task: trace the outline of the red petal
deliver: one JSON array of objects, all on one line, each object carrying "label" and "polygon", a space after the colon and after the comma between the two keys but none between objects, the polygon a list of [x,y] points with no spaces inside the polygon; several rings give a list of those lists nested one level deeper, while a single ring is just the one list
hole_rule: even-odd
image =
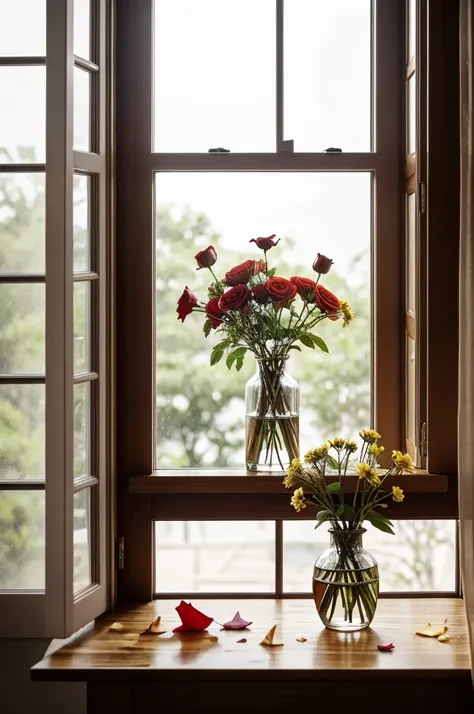
[{"label": "red petal", "polygon": [[182,624],[174,629],[173,632],[188,631],[193,631],[197,632],[205,630],[213,621],[213,618],[208,617],[188,603],[181,601],[180,605],[176,607],[176,611],[177,611],[181,620]]},{"label": "red petal", "polygon": [[234,630],[239,630],[244,629],[251,625],[252,623],[241,618],[240,613],[237,611],[233,619],[223,624],[223,629]]},{"label": "red petal", "polygon": [[239,640],[238,639],[237,643],[246,643],[247,641],[247,639],[245,638],[243,638]]},{"label": "red petal", "polygon": [[378,650],[382,652],[388,652],[394,649],[395,645],[394,647],[393,643],[388,643],[390,644],[384,645],[378,644],[377,647]]}]

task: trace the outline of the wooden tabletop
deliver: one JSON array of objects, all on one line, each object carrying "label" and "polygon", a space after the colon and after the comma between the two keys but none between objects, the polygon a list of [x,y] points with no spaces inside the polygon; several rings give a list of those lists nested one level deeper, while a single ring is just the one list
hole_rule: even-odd
[{"label": "wooden tabletop", "polygon": [[[403,679],[457,680],[470,678],[470,660],[463,600],[453,598],[431,599],[381,599],[372,628],[353,634],[341,634],[323,629],[312,600],[293,599],[279,600],[192,600],[195,607],[221,623],[228,621],[238,609],[245,619],[254,621],[248,630],[224,631],[213,622],[207,632],[173,634],[172,629],[180,624],[175,608],[178,601],[160,600],[105,615],[68,640],[60,649],[34,666],[31,677],[36,680],[63,681],[219,681],[226,680],[291,681],[340,679],[343,671],[345,680],[352,678],[372,680]],[[447,619],[451,640],[447,643],[415,635],[415,631],[426,626],[428,622],[439,625]],[[265,647],[259,644],[273,624],[278,624],[277,637],[285,644],[280,647]],[[165,635],[140,635],[159,614]],[[376,645],[393,642],[396,648],[390,653],[379,652]],[[308,638],[306,642],[297,642],[300,637]]]}]

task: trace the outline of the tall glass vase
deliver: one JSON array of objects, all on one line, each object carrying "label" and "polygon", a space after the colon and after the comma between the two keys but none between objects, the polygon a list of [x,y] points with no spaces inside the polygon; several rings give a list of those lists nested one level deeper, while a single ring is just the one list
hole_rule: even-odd
[{"label": "tall glass vase", "polygon": [[326,628],[344,632],[357,631],[370,626],[376,610],[379,594],[379,576],[377,562],[369,552],[363,548],[362,539],[366,529],[344,530],[334,528],[329,530],[331,537],[330,548],[323,552],[317,559],[314,566],[313,581],[313,594],[318,613]]},{"label": "tall glass vase", "polygon": [[246,412],[246,462],[248,470],[264,472],[285,472],[293,459],[299,457],[299,385],[286,369],[287,358],[258,359],[256,373],[247,383],[245,392]]}]

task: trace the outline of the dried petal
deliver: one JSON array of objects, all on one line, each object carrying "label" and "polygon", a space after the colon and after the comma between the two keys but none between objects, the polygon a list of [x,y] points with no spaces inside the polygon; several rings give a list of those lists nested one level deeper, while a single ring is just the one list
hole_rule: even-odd
[{"label": "dried petal", "polygon": [[282,646],[285,644],[282,642],[275,642],[274,638],[277,625],[275,624],[267,633],[265,637],[260,644],[264,646],[269,646],[273,647],[278,646]]},{"label": "dried petal", "polygon": [[307,641],[307,638],[303,636],[296,639],[297,642],[303,643]]},{"label": "dried petal", "polygon": [[435,627],[430,623],[422,630],[415,631],[417,635],[425,637],[433,637],[437,638],[445,634],[448,630],[447,624],[447,619],[444,623],[442,626]]},{"label": "dried petal", "polygon": [[218,637],[214,635],[209,634],[207,635],[206,635],[205,639],[212,642],[216,642],[218,641]]},{"label": "dried petal", "polygon": [[124,625],[122,623],[116,622],[114,623],[113,623],[109,629],[109,630],[116,631],[122,631],[126,629]]},{"label": "dried petal", "polygon": [[441,634],[443,635],[438,636],[437,640],[440,642],[444,643],[449,642],[450,638],[450,636],[446,634]]},{"label": "dried petal", "polygon": [[241,618],[239,611],[237,611],[232,620],[227,622],[222,625],[223,629],[232,630],[240,630],[249,627],[252,623],[251,621],[247,621]]},{"label": "dried petal", "polygon": [[181,601],[180,605],[176,607],[176,611],[177,611],[181,620],[182,624],[174,629],[173,632],[192,631],[197,632],[204,631],[213,622],[213,618],[208,617],[188,603]]},{"label": "dried petal", "polygon": [[246,643],[247,641],[247,639],[245,638],[243,638],[239,640],[238,639],[237,643]]},{"label": "dried petal", "polygon": [[390,643],[385,645],[379,644],[377,645],[377,649],[382,652],[389,652],[393,650],[395,646],[394,645],[393,643]]},{"label": "dried petal", "polygon": [[167,631],[160,627],[161,617],[162,616],[159,616],[153,621],[145,631],[140,634],[144,635],[148,634],[159,635],[163,634]]}]

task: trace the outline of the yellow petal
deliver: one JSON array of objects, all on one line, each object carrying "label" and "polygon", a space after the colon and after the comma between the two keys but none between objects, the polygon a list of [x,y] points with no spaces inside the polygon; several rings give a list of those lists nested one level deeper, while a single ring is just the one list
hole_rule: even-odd
[{"label": "yellow petal", "polygon": [[446,624],[448,620],[445,620],[444,625],[435,627],[430,623],[422,630],[416,631],[417,635],[425,637],[435,637],[437,638],[444,635],[449,630]]},{"label": "yellow petal", "polygon": [[217,636],[208,634],[209,635],[206,635],[205,639],[212,642],[216,642],[218,641],[218,637]]},{"label": "yellow petal", "polygon": [[165,630],[164,630],[160,627],[161,617],[160,615],[156,620],[151,623],[147,629],[142,633],[140,634],[151,634],[158,635],[163,634],[167,631]]},{"label": "yellow petal", "polygon": [[276,623],[267,633],[265,637],[260,644],[266,646],[272,646],[270,647],[278,646],[282,646],[285,644],[282,642],[275,642],[274,637],[275,639],[275,632],[277,627]]},{"label": "yellow petal", "polygon": [[115,631],[122,631],[126,629],[124,625],[122,623],[116,622],[117,623],[113,623],[109,629]]},{"label": "yellow petal", "polygon": [[444,643],[449,641],[450,640],[450,636],[446,634],[443,634],[437,637],[438,641]]},{"label": "yellow petal", "polygon": [[296,639],[297,642],[303,643],[307,641],[307,638],[303,636]]}]

